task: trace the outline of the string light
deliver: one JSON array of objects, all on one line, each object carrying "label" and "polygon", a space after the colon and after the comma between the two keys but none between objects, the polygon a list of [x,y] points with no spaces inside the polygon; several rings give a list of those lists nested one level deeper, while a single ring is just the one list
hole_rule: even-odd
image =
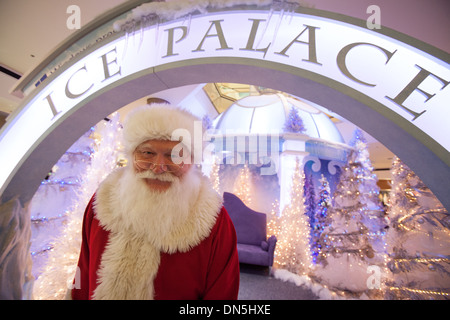
[{"label": "string light", "polygon": [[[84,157],[89,156],[89,161],[86,161],[87,168],[78,179],[68,179],[77,183],[67,184],[67,179],[55,180],[51,183],[43,183],[40,187],[47,187],[52,184],[67,185],[77,188],[76,196],[70,209],[65,211],[63,215],[59,215],[58,218],[65,218],[61,234],[48,245],[32,254],[33,259],[44,259],[43,253],[47,254],[44,268],[37,278],[34,285],[33,298],[38,300],[47,299],[63,299],[74,278],[81,242],[82,219],[85,207],[99,184],[118,164],[117,160],[122,149],[120,142],[121,127],[118,112],[110,115],[110,120],[100,122],[95,128],[91,128],[90,138],[94,141],[94,146],[89,153],[72,153],[71,157]],[[34,224],[43,225],[57,218],[34,217]],[[68,158],[72,161],[76,158]]]},{"label": "string light", "polygon": [[268,227],[269,233],[276,235],[278,240],[275,251],[274,266],[282,268],[299,275],[307,275],[311,270],[312,266],[311,253],[309,244],[310,234],[307,218],[305,211],[303,194],[304,186],[304,175],[299,161],[297,158],[294,174],[292,179],[291,200],[281,213],[278,213],[278,203],[274,203],[270,216]]},{"label": "string light", "polygon": [[241,169],[235,182],[233,190],[233,193],[243,201],[247,206],[251,206],[252,200],[251,196],[252,192],[251,179],[251,173],[248,166],[247,161],[244,165],[244,168]]},{"label": "string light", "polygon": [[416,289],[404,287],[389,287],[388,289],[392,291],[406,291],[419,294],[429,295],[433,295],[446,296],[446,297],[450,296],[450,293],[448,293],[441,291],[434,291],[430,290]]},{"label": "string light", "polygon": [[[395,156],[392,166],[392,189],[387,206],[389,217],[391,221],[391,227],[388,232],[389,240],[389,258],[388,265],[391,272],[390,278],[387,282],[387,291],[391,294],[390,298],[403,299],[414,299],[435,298],[447,299],[450,295],[447,281],[440,281],[448,278],[450,260],[446,254],[442,255],[442,249],[449,246],[450,238],[450,233],[445,221],[448,219],[448,212],[423,183],[399,158]],[[427,285],[428,289],[413,288],[410,287],[419,284],[423,287]],[[404,283],[405,276],[408,280],[408,285]],[[425,273],[433,273],[431,276]]]},{"label": "string light", "polygon": [[215,157],[213,162],[211,170],[210,177],[209,177],[214,189],[217,193],[221,194],[220,187],[220,178],[219,174],[220,166],[219,162],[218,162],[216,157]]}]

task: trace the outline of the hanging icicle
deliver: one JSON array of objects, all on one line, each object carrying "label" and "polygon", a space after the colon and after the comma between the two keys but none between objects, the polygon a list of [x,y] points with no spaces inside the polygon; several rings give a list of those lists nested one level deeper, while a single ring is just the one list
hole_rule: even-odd
[{"label": "hanging icicle", "polygon": [[262,33],[257,43],[257,46],[255,47],[259,48],[262,41],[265,35],[269,25],[274,11],[272,7],[271,7],[269,12],[266,24]]},{"label": "hanging icicle", "polygon": [[208,9],[221,9],[230,8],[241,5],[256,6],[261,7],[270,5],[276,10],[284,10],[299,7],[300,1],[295,1],[259,0],[192,0],[188,1],[184,0],[174,0],[170,1],[145,3],[133,9],[125,18],[118,20],[114,23],[113,27],[116,32],[122,31],[128,28],[128,24],[134,20],[139,22],[143,16],[154,14],[158,16],[160,21],[177,19],[188,16],[196,12],[203,14],[208,12]]}]

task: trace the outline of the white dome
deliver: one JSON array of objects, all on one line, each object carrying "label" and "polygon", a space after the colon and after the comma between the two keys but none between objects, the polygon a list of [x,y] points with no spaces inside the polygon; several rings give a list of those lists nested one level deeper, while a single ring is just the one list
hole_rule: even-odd
[{"label": "white dome", "polygon": [[339,131],[328,116],[311,105],[302,101],[279,94],[265,94],[257,96],[249,96],[237,101],[232,105],[215,120],[216,129],[225,134],[227,132],[249,134],[264,134],[283,133],[286,120],[292,107],[296,108],[301,118],[306,129],[305,134],[313,138],[318,138],[334,142],[345,143]]}]

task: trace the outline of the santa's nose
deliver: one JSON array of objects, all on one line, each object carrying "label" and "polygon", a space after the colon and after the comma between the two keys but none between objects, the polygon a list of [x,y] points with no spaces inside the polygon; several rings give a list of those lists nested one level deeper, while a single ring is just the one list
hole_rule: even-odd
[{"label": "santa's nose", "polygon": [[160,174],[166,172],[166,166],[163,164],[155,164],[154,168],[152,169],[153,173],[158,174]]},{"label": "santa's nose", "polygon": [[165,162],[164,161],[164,157],[160,155],[158,155],[154,163],[154,168],[152,168],[153,173],[158,174],[159,174],[163,173],[167,171],[167,166]]}]

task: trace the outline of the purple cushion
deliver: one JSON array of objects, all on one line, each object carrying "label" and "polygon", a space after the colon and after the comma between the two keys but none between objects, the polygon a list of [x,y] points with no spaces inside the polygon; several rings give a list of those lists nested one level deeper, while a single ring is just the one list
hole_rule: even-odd
[{"label": "purple cushion", "polygon": [[252,245],[238,243],[237,246],[239,258],[239,262],[244,263],[258,265],[269,265],[270,258],[268,252],[261,249],[260,247]]},{"label": "purple cushion", "polygon": [[267,241],[261,241],[261,247],[264,251],[268,251],[269,247],[269,245]]}]

